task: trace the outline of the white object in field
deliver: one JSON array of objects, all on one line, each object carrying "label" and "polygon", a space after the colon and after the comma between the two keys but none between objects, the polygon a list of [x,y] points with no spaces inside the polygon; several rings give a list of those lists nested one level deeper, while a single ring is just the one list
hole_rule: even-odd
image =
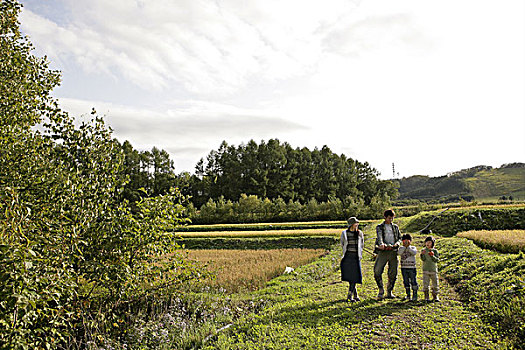
[{"label": "white object in field", "polygon": [[287,266],[284,271],[284,275],[285,274],[291,273],[295,270],[291,267],[289,267]]}]

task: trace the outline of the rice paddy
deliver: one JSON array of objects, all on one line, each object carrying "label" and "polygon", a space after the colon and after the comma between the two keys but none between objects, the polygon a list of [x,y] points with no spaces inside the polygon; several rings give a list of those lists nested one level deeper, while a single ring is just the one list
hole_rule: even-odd
[{"label": "rice paddy", "polygon": [[219,289],[229,292],[234,292],[254,290],[262,287],[271,279],[284,273],[286,267],[296,268],[300,266],[311,262],[325,254],[325,249],[276,249],[272,250],[188,250],[188,258],[202,263],[206,264],[209,271],[217,277],[209,281],[210,287]]},{"label": "rice paddy", "polygon": [[505,253],[516,253],[521,250],[525,250],[525,230],[472,230],[470,231],[458,233],[457,236],[473,240],[478,246],[499,251]]}]

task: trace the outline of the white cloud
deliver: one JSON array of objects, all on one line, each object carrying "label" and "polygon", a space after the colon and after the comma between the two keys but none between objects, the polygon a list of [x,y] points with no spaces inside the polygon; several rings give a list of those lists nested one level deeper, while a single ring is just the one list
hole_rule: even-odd
[{"label": "white cloud", "polygon": [[309,4],[299,1],[289,2],[265,1],[264,6],[259,3],[247,3],[241,6],[235,1],[215,2],[190,0],[180,1],[157,1],[141,2],[92,0],[88,2],[63,0],[61,10],[70,11],[71,17],[70,22],[60,26],[35,14],[28,9],[24,10],[22,21],[24,28],[53,60],[71,57],[87,72],[99,72],[105,74],[120,74],[131,82],[145,88],[166,89],[172,83],[182,84],[193,93],[205,95],[228,95],[244,87],[251,78],[272,82],[306,74],[317,63],[320,56],[322,35],[317,32],[320,27],[340,16],[342,11],[350,11],[355,7],[352,2],[335,0],[328,3]]},{"label": "white cloud", "polygon": [[[491,165],[524,160],[525,97],[525,10],[523,1],[469,0],[460,2],[449,0],[434,2],[408,0],[252,1],[225,0],[217,1],[194,0],[102,1],[55,0],[56,11],[65,12],[58,21],[51,18],[48,11],[31,12],[36,6],[25,8],[21,21],[24,30],[39,49],[68,74],[77,69],[97,78],[89,81],[102,92],[90,97],[69,93],[63,102],[75,110],[89,111],[92,103],[79,103],[88,99],[109,101],[93,103],[101,113],[106,113],[117,135],[133,140],[136,147],[149,148],[155,145],[182,154],[198,159],[225,139],[234,144],[248,140],[277,137],[296,146],[321,147],[326,144],[333,150],[370,163],[389,177],[392,161],[398,164],[401,175],[420,173],[438,175],[482,162]],[[131,97],[122,96],[128,91],[145,96],[141,106]],[[394,134],[396,142],[387,142],[383,134]],[[112,78],[114,92],[102,83]],[[120,90],[118,83],[129,85]],[[143,89],[129,89],[132,84]]]},{"label": "white cloud", "polygon": [[155,146],[169,151],[177,164],[187,170],[192,169],[198,159],[219,146],[222,141],[227,139],[229,143],[241,143],[254,139],[258,141],[263,138],[274,138],[287,135],[299,131],[308,130],[306,126],[286,120],[278,116],[228,105],[198,101],[172,101],[172,106],[165,110],[151,110],[119,105],[97,101],[88,101],[62,98],[60,102],[60,106],[75,116],[83,116],[94,108],[100,116],[104,114],[106,122],[113,130],[115,136],[121,141],[128,140],[137,148],[142,150],[149,149]]}]

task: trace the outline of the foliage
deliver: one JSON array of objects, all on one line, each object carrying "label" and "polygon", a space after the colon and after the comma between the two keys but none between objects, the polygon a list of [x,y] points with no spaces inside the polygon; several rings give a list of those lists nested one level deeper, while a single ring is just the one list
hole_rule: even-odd
[{"label": "foliage", "polygon": [[176,187],[177,183],[173,161],[169,158],[169,154],[164,150],[153,147],[151,151],[139,151],[134,149],[129,141],[125,141],[121,146],[123,153],[124,161],[123,159],[122,173],[130,179],[124,187],[122,197],[133,203],[144,197],[151,196],[156,196],[168,194],[171,188]]},{"label": "foliage", "polygon": [[391,182],[378,180],[378,172],[367,163],[362,163],[346,157],[334,154],[327,146],[311,151],[307,147],[293,149],[288,143],[281,143],[275,138],[259,144],[252,140],[247,143],[236,147],[223,141],[218,150],[211,151],[205,159],[200,160],[196,167],[195,175],[190,177],[189,192],[196,207],[204,205],[210,199],[217,200],[222,197],[227,201],[240,201],[243,194],[274,200],[281,198],[285,202],[299,203],[304,204],[313,199],[320,202],[328,202],[332,197],[344,201],[348,196],[369,205],[374,196],[393,198],[397,194]]},{"label": "foliage", "polygon": [[525,227],[525,207],[521,206],[500,207],[496,206],[494,207],[484,207],[456,208],[444,212],[433,221],[432,220],[440,212],[423,212],[411,218],[404,228],[405,230],[413,232],[423,229],[428,223],[433,222],[429,227],[434,233],[445,236],[452,236],[459,232],[471,230],[494,230],[521,229]]},{"label": "foliage", "polygon": [[199,238],[186,238],[182,241],[184,248],[191,249],[223,249],[227,250],[234,249],[274,249],[297,248],[328,249],[331,248],[336,241],[339,241],[339,238],[331,237],[315,237],[311,236],[301,237],[292,237],[286,236],[279,238]]},{"label": "foliage", "polygon": [[485,322],[494,326],[500,334],[504,335],[510,339],[516,348],[525,348],[525,260],[522,254],[502,254],[481,249],[472,242],[465,239],[450,238],[440,240],[441,273],[452,283],[460,294],[463,300],[467,301],[470,308],[481,314]]},{"label": "foliage", "polygon": [[525,230],[495,230],[491,231],[485,230],[470,230],[472,231],[460,232],[456,236],[471,239],[477,245],[485,249],[492,249],[504,253],[519,253],[520,250],[525,252]]},{"label": "foliage", "polygon": [[77,127],[70,116],[59,109],[49,93],[59,82],[59,73],[49,70],[45,58],[37,58],[31,54],[32,47],[28,39],[20,34],[17,19],[21,6],[17,1],[1,1],[0,6],[1,21],[0,100],[0,245],[0,347],[9,349],[48,348],[64,346],[85,347],[105,337],[119,337],[126,325],[125,313],[149,307],[159,299],[166,290],[174,293],[174,286],[194,277],[197,271],[175,255],[170,265],[157,265],[151,262],[157,255],[175,250],[173,235],[164,233],[163,229],[183,222],[182,196],[177,190],[159,197],[145,199],[137,204],[135,216],[121,195],[126,179],[121,175],[122,153],[102,119],[92,110],[91,119]]},{"label": "foliage", "polygon": [[259,312],[266,304],[266,300],[254,298],[249,295],[234,296],[222,293],[217,294],[205,293],[185,293],[174,298],[163,308],[157,310],[155,314],[150,317],[145,317],[141,315],[132,315],[132,326],[127,334],[122,337],[121,341],[108,344],[107,348],[140,349],[195,349],[200,347],[204,341],[223,327],[228,327],[236,320],[245,315]]},{"label": "foliage", "polygon": [[199,212],[195,211],[189,215],[193,223],[199,224],[278,222],[301,221],[338,220],[352,216],[356,216],[362,219],[381,218],[385,208],[390,207],[390,199],[387,195],[381,196],[373,196],[370,203],[366,206],[364,201],[349,197],[343,200],[334,197],[325,202],[319,202],[315,199],[309,200],[306,204],[302,204],[298,201],[291,201],[286,202],[281,197],[271,200],[267,198],[262,199],[255,195],[249,195],[242,194],[238,202],[233,202],[222,197],[215,201],[211,198],[201,207]]}]

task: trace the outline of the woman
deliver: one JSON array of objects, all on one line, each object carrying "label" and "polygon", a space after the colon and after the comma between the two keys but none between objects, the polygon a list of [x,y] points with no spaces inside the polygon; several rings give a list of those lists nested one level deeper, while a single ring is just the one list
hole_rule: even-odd
[{"label": "woman", "polygon": [[359,221],[356,217],[350,217],[348,220],[348,229],[344,230],[341,235],[341,243],[343,251],[343,256],[341,262],[341,275],[342,281],[346,281],[349,282],[349,289],[347,299],[347,301],[353,302],[360,301],[357,293],[356,284],[362,284],[361,260],[364,242],[364,234],[358,229]]}]

